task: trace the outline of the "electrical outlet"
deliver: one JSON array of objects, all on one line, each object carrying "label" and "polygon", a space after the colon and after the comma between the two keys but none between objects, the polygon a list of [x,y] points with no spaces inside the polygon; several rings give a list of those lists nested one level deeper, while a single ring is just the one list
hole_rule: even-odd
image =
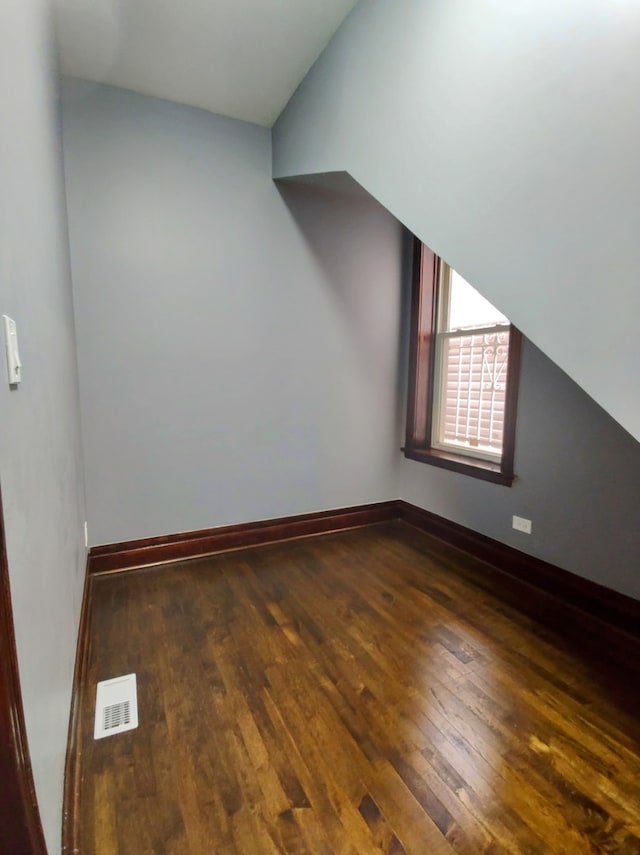
[{"label": "electrical outlet", "polygon": [[532,530],[532,524],[531,520],[514,515],[513,514],[512,521],[512,528],[516,530],[527,534],[531,534]]}]

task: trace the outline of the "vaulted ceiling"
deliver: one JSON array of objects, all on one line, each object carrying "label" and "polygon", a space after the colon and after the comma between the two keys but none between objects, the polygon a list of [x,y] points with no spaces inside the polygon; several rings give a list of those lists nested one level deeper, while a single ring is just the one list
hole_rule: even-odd
[{"label": "vaulted ceiling", "polygon": [[69,75],[183,103],[256,124],[271,126],[297,87],[351,9],[356,5],[356,0],[54,0],[61,72]]}]

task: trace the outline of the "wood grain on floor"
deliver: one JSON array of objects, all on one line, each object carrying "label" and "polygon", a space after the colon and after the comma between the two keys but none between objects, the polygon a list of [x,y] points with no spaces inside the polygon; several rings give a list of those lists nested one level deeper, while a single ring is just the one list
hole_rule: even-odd
[{"label": "wood grain on floor", "polygon": [[[77,850],[83,855],[339,853],[582,855],[640,855],[640,742],[632,674],[622,675],[565,646],[560,638],[473,583],[484,565],[399,521],[269,546],[95,579],[88,690],[85,694]],[[141,725],[136,731],[93,742],[95,682],[134,671],[137,675]]]}]

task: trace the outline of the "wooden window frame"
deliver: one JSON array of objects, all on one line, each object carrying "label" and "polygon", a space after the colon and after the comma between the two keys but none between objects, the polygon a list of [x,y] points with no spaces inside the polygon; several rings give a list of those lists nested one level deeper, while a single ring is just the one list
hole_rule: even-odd
[{"label": "wooden window frame", "polygon": [[408,458],[506,486],[511,486],[514,480],[515,435],[522,335],[512,324],[509,328],[510,332],[502,455],[500,463],[434,448],[431,444],[434,399],[436,331],[438,312],[438,287],[441,259],[417,238],[414,242],[409,377],[405,449],[404,454]]}]

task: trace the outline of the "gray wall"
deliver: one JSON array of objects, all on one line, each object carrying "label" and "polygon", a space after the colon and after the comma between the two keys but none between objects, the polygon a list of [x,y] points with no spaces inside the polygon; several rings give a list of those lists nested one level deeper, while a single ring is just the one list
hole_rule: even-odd
[{"label": "gray wall", "polygon": [[17,321],[25,381],[16,391],[8,388],[3,342],[0,353],[0,471],[18,658],[29,746],[41,816],[50,853],[60,852],[61,805],[70,695],[85,561],[82,528],[84,517],[74,332],[62,174],[62,157],[56,109],[48,14],[44,3],[34,0],[4,0],[0,5],[0,233],[0,313],[10,314]]},{"label": "gray wall", "polygon": [[[516,480],[511,489],[403,458],[399,462],[399,493],[405,500],[599,583],[640,599],[640,504],[637,493],[640,482],[640,445],[543,353],[525,339],[522,356],[515,457]],[[511,529],[513,513],[532,520],[532,535],[526,535]]]},{"label": "gray wall", "polygon": [[397,349],[401,232],[396,220],[371,200],[347,195],[340,198],[316,189],[277,188],[271,178],[270,130],[116,89],[69,82],[64,99],[64,149],[77,327],[90,542],[110,542],[387,499],[393,494],[396,467]]},{"label": "gray wall", "polygon": [[274,174],[278,177],[345,169],[402,222],[465,276],[634,435],[640,438],[640,397],[636,374],[640,359],[638,271],[640,267],[640,171],[636,162],[640,143],[640,112],[636,107],[640,90],[640,12],[637,4],[602,0],[491,0],[361,0],[303,83],[274,128]]}]

